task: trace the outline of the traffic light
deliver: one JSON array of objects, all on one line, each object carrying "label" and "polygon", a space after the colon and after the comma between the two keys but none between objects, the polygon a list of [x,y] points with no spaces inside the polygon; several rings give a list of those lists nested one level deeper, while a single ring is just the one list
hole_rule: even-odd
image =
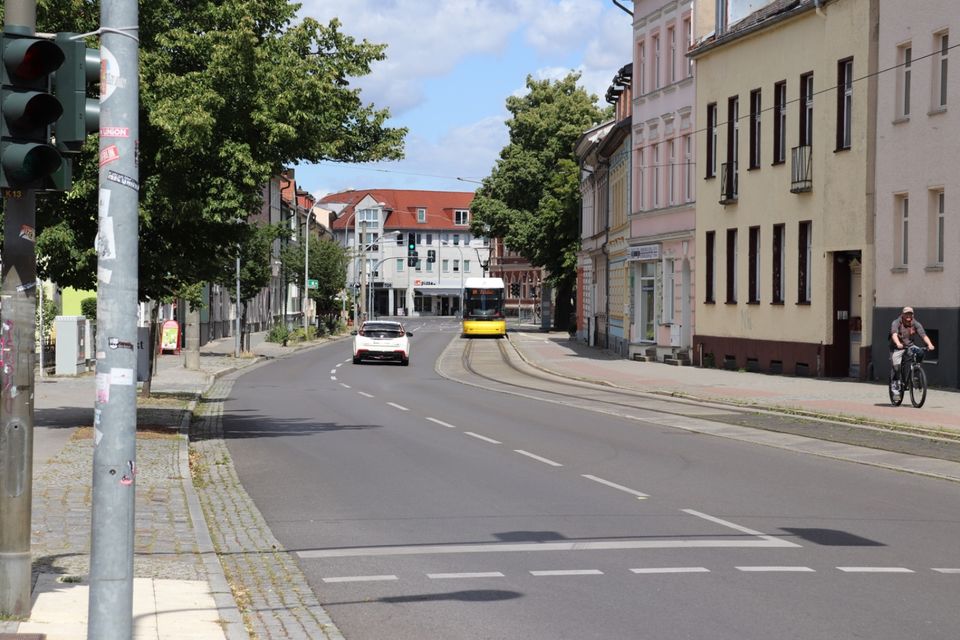
[{"label": "traffic light", "polygon": [[427,262],[433,264],[431,263],[435,263],[436,259],[436,251],[431,249],[427,251]]},{"label": "traffic light", "polygon": [[408,256],[407,262],[408,266],[412,267],[416,267],[418,265],[419,261],[418,255],[416,251],[414,251],[412,256]]},{"label": "traffic light", "polygon": [[58,149],[66,153],[78,153],[81,149],[88,133],[96,131],[99,125],[99,99],[87,97],[88,85],[99,80],[101,60],[99,49],[88,48],[82,39],[74,39],[77,34],[71,33],[57,33],[56,43],[63,53],[65,61],[55,75],[55,94],[63,109],[63,113],[55,125],[55,142]]},{"label": "traffic light", "polygon": [[56,148],[49,143],[50,127],[63,113],[63,106],[50,92],[51,75],[64,63],[64,52],[53,42],[37,38],[28,33],[20,33],[26,28],[8,25],[4,29],[0,41],[3,63],[0,67],[0,98],[2,102],[2,117],[0,121],[0,188],[40,189],[46,179],[61,168],[61,157]]},{"label": "traffic light", "polygon": [[410,232],[408,235],[407,245],[408,253],[408,257],[412,256],[416,256],[416,237],[415,233]]},{"label": "traffic light", "polygon": [[510,292],[512,297],[516,298],[520,298],[520,283],[511,283],[510,288]]}]

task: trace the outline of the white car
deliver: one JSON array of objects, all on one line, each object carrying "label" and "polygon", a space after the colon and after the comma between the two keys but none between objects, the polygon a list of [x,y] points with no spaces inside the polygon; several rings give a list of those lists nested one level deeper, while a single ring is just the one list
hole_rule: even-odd
[{"label": "white car", "polygon": [[364,321],[358,331],[353,331],[353,364],[360,364],[365,360],[385,360],[396,361],[405,366],[409,365],[410,349],[410,337],[412,333],[406,331],[401,323],[394,321]]}]

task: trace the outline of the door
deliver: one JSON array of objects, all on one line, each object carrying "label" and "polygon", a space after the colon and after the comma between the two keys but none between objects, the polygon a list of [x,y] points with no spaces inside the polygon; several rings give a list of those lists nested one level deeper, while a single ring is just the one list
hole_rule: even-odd
[{"label": "door", "polygon": [[825,361],[825,375],[831,377],[848,377],[850,367],[850,320],[851,278],[850,261],[856,254],[839,252],[834,254],[833,267],[833,308],[832,313],[833,343],[827,351]]}]

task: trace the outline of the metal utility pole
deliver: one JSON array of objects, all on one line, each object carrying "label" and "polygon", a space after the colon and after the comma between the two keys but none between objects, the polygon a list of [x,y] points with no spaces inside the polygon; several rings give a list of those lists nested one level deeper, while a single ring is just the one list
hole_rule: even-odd
[{"label": "metal utility pole", "polygon": [[136,470],[136,361],[138,293],[138,208],[139,174],[136,151],[139,134],[138,111],[138,0],[101,0],[101,70],[100,123],[100,140],[100,158],[115,158],[107,163],[101,162],[99,177],[98,291],[98,322],[94,437],[88,638],[130,640],[134,629],[132,613]]},{"label": "metal utility pole", "polygon": [[303,305],[303,325],[305,336],[308,326],[307,314],[308,308],[309,288],[308,271],[309,249],[309,230],[311,211],[307,209],[306,214],[305,248],[304,267],[303,298],[302,307]]},{"label": "metal utility pole", "polygon": [[365,253],[366,248],[364,244],[366,221],[362,221],[360,233],[360,244],[357,250],[361,252],[359,261],[361,269],[360,280],[361,286],[360,295],[361,315],[360,324],[366,319],[367,304],[366,300],[367,290],[367,267]]},{"label": "metal utility pole", "polygon": [[241,350],[241,341],[240,294],[240,271],[241,267],[240,248],[239,243],[237,247],[236,266],[236,296],[235,319],[235,357],[239,359]]},{"label": "metal utility pole", "polygon": [[[30,536],[32,490],[35,304],[36,267],[34,239],[35,217],[35,191],[27,190],[4,190],[4,247],[2,267],[2,306],[0,313],[0,351],[2,386],[0,393],[0,524],[0,614],[28,618],[31,607],[31,569]],[[6,0],[4,28],[15,25],[34,33],[36,20],[36,0],[18,2]]]}]

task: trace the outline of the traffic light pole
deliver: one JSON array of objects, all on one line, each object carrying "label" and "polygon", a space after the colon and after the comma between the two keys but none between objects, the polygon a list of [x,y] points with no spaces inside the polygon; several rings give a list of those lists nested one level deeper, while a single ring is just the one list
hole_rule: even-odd
[{"label": "traffic light pole", "polygon": [[96,395],[94,421],[93,487],[88,638],[130,640],[133,632],[133,576],[136,470],[136,392],[138,289],[138,208],[139,172],[135,153],[139,134],[138,115],[138,0],[101,0],[101,60],[99,201]]},{"label": "traffic light pole", "polygon": [[[22,618],[29,617],[31,606],[31,564],[30,541],[33,453],[33,427],[35,303],[36,268],[34,239],[35,219],[35,195],[33,190],[4,190],[4,241],[0,319],[0,352],[2,387],[0,394],[0,542],[0,614]],[[4,26],[13,25],[27,28],[31,33],[35,30],[36,2],[6,0]]]}]

